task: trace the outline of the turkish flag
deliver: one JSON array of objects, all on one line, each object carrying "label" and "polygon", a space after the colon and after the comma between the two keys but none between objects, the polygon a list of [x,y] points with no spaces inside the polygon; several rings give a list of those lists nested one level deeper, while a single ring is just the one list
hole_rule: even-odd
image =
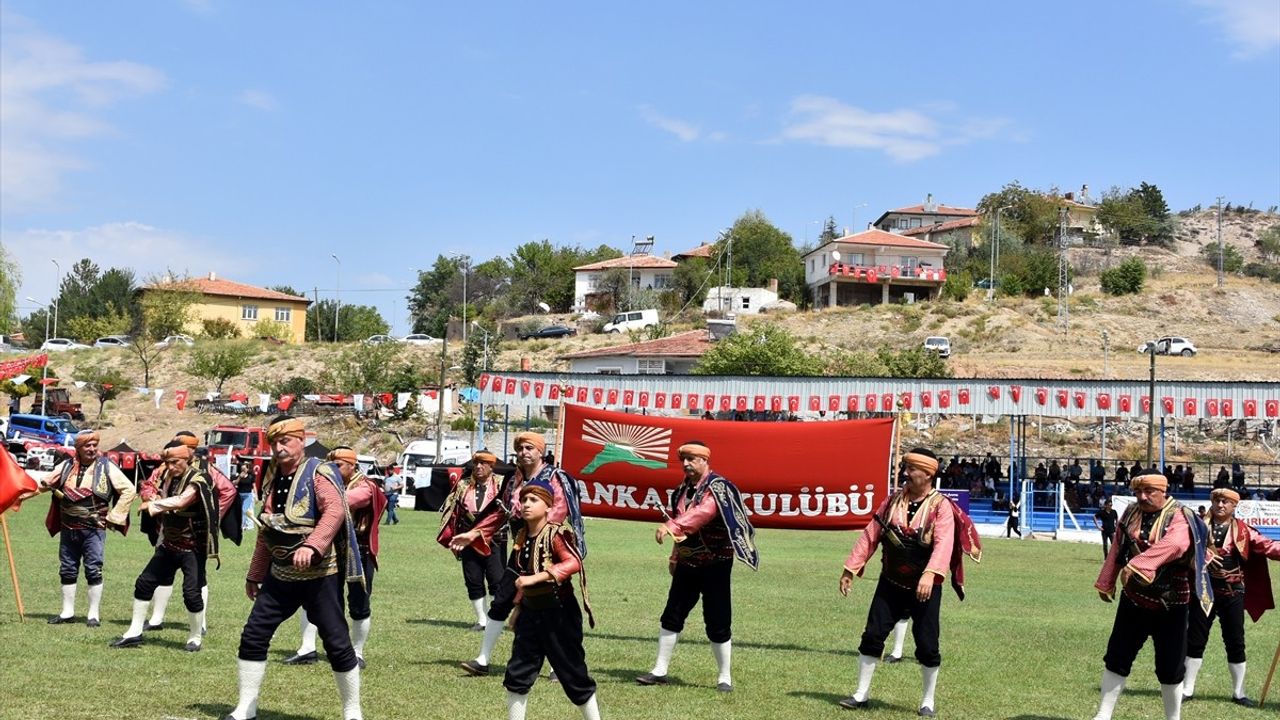
[{"label": "turkish flag", "polygon": [[1022,391],[1022,387],[1018,385],[1012,385],[1009,389],[1010,396],[1014,402],[1020,402]]},{"label": "turkish flag", "polygon": [[1140,401],[1141,409],[1142,413],[1149,413],[1151,410],[1152,400],[1150,396],[1141,396]]},{"label": "turkish flag", "polygon": [[505,390],[506,394],[510,395],[514,395],[516,392],[516,387],[517,387],[515,379],[508,378],[505,383]]},{"label": "turkish flag", "polygon": [[1076,407],[1079,409],[1085,409],[1087,402],[1087,397],[1085,392],[1076,391],[1073,395]]},{"label": "turkish flag", "polygon": [[626,406],[633,406],[634,404],[635,393],[634,390],[624,390],[622,394],[623,396],[623,404]]},{"label": "turkish flag", "polygon": [[607,392],[607,401],[608,405],[616,405],[618,401],[619,393],[618,389],[614,388],[610,388]]},{"label": "turkish flag", "polygon": [[1124,394],[1119,396],[1119,408],[1121,412],[1128,413],[1132,410],[1132,399],[1130,395]]},{"label": "turkish flag", "polygon": [[800,407],[800,400],[799,396],[791,395],[793,396],[788,396],[787,403],[788,401],[788,410],[791,412],[795,412],[799,411]]},{"label": "turkish flag", "polygon": [[183,411],[185,408],[186,402],[188,398],[188,391],[184,389],[175,391],[176,404],[178,411]]},{"label": "turkish flag", "polygon": [[638,402],[639,407],[644,408],[649,407],[650,401],[650,391],[639,391]]},{"label": "turkish flag", "polygon": [[588,388],[584,387],[578,387],[576,390],[576,398],[579,403],[586,403],[588,395]]},{"label": "turkish flag", "polygon": [[0,446],[0,514],[12,507],[16,510],[19,504],[18,499],[21,495],[38,490],[38,484],[22,469],[18,466],[13,456],[5,449]]},{"label": "turkish flag", "polygon": [[719,397],[719,410],[726,413],[732,409],[732,398],[728,395],[723,395]]},{"label": "turkish flag", "polygon": [[527,380],[522,380],[520,384],[521,394],[524,395],[528,395],[532,386],[531,381]]},{"label": "turkish flag", "polygon": [[1111,397],[1109,393],[1102,392],[1098,394],[1096,398],[1097,407],[1102,410],[1109,410],[1111,406]]},{"label": "turkish flag", "polygon": [[671,409],[682,409],[682,401],[684,397],[681,393],[673,393],[671,396]]},{"label": "turkish flag", "polygon": [[932,408],[932,393],[929,391],[921,391],[921,404],[922,408]]},{"label": "turkish flag", "polygon": [[1223,399],[1220,404],[1223,417],[1233,417],[1233,401],[1230,399]]},{"label": "turkish flag", "polygon": [[840,395],[830,395],[828,398],[828,410],[831,412],[838,412],[840,409]]},{"label": "turkish flag", "polygon": [[1161,398],[1161,406],[1165,414],[1173,414],[1175,407],[1175,402],[1173,397],[1165,396]]},{"label": "turkish flag", "polygon": [[745,411],[749,408],[747,397],[739,395],[735,399],[735,409],[739,411]]},{"label": "turkish flag", "polygon": [[654,394],[654,400],[655,408],[662,409],[666,409],[666,402],[667,394],[659,392]]},{"label": "turkish flag", "polygon": [[1065,409],[1068,406],[1069,394],[1067,390],[1059,390],[1055,392],[1058,406]]},{"label": "turkish flag", "polygon": [[998,400],[1001,394],[999,386],[995,385],[991,385],[988,389],[988,394],[990,398],[994,400]]},{"label": "turkish flag", "polygon": [[957,393],[958,397],[958,403],[961,405],[968,405],[970,402],[970,390],[967,388],[960,388]]},{"label": "turkish flag", "polygon": [[539,381],[534,383],[534,394],[536,398],[540,399],[543,397],[545,386],[544,382]]},{"label": "turkish flag", "polygon": [[1280,416],[1280,400],[1270,399],[1265,402],[1265,415],[1269,418],[1274,418]]},{"label": "turkish flag", "polygon": [[774,395],[770,397],[770,410],[776,412],[781,412],[783,409],[783,401],[782,396]]},{"label": "turkish flag", "polygon": [[938,395],[939,407],[943,409],[949,408],[951,404],[951,390],[940,390]]},{"label": "turkish flag", "polygon": [[1206,414],[1211,417],[1217,417],[1219,413],[1219,400],[1211,398],[1206,400],[1205,406]]},{"label": "turkish flag", "polygon": [[758,395],[753,397],[753,410],[760,412],[767,410],[767,406],[765,397],[761,395]]},{"label": "turkish flag", "polygon": [[488,384],[489,378],[488,374],[482,374],[479,378],[477,383],[480,390],[485,390]]},{"label": "turkish flag", "polygon": [[821,401],[820,397],[815,395],[809,396],[808,405],[810,411],[817,411],[821,410]]},{"label": "turkish flag", "polygon": [[605,395],[604,388],[597,387],[592,389],[592,399],[594,404],[599,405],[603,403]]},{"label": "turkish flag", "polygon": [[[571,404],[565,407],[562,467],[584,487],[580,507],[585,516],[659,522],[662,516],[658,506],[668,503],[670,492],[679,486],[684,476],[675,450],[690,439],[700,439],[712,449],[711,468],[737,485],[753,526],[838,530],[866,527],[873,511],[887,498],[894,422],[892,418],[798,423],[751,423],[627,414]],[[798,501],[803,488],[813,488],[811,475],[794,472],[779,472],[779,468],[800,468],[812,465],[812,458],[829,454],[832,448],[839,448],[846,463],[840,467],[842,492],[820,493],[809,500],[821,503],[824,512],[811,514],[787,511],[807,506]]]},{"label": "turkish flag", "polygon": [[1247,399],[1243,401],[1244,415],[1248,417],[1255,417],[1257,414],[1257,399]]},{"label": "turkish flag", "polygon": [[1197,409],[1198,404],[1196,398],[1185,398],[1183,402],[1183,416],[1193,416],[1198,414]]},{"label": "turkish flag", "polygon": [[689,393],[687,396],[687,408],[690,410],[698,410],[700,405],[700,395],[693,393]]},{"label": "turkish flag", "polygon": [[712,394],[704,394],[703,399],[703,406],[706,411],[714,411],[716,408],[716,395]]},{"label": "turkish flag", "polygon": [[857,395],[849,395],[847,398],[847,411],[851,413],[858,411],[859,399]]},{"label": "turkish flag", "polygon": [[894,403],[894,397],[892,393],[884,393],[881,399],[882,403],[881,406],[884,412],[892,412],[896,409]]},{"label": "turkish flag", "polygon": [[1046,404],[1048,397],[1048,389],[1042,387],[1036,389],[1033,393],[1038,404],[1042,405],[1042,406]]},{"label": "turkish flag", "polygon": [[557,383],[552,383],[549,390],[548,399],[554,401],[559,400],[561,393],[561,386]]},{"label": "turkish flag", "polygon": [[908,410],[912,409],[912,394],[908,392],[904,392],[901,396],[900,400],[903,409]]},{"label": "turkish flag", "polygon": [[867,394],[865,399],[866,411],[869,412],[876,412],[878,405],[878,396],[874,394]]}]

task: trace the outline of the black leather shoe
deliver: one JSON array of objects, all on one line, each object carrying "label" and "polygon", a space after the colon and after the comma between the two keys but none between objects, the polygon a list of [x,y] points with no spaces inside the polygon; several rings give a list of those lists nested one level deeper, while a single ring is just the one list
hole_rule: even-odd
[{"label": "black leather shoe", "polygon": [[665,674],[660,676],[652,673],[645,673],[636,677],[636,682],[641,685],[647,686],[664,685],[670,684],[668,678]]},{"label": "black leather shoe", "polygon": [[67,617],[57,616],[53,616],[48,619],[46,623],[55,625],[58,624],[66,624],[74,622],[75,620],[74,616]]},{"label": "black leather shoe", "polygon": [[460,663],[460,667],[470,675],[477,676],[487,676],[490,672],[490,667],[486,664],[481,664],[474,661],[465,661]]},{"label": "black leather shoe", "polygon": [[843,708],[850,709],[866,709],[870,707],[870,700],[862,700],[860,701],[851,696],[838,702],[838,705]]},{"label": "black leather shoe", "polygon": [[932,718],[937,716],[937,715],[934,709],[927,707],[921,707],[918,711],[918,716]]},{"label": "black leather shoe", "polygon": [[88,618],[86,622],[87,627],[94,628],[100,627],[100,620],[96,618]]},{"label": "black leather shoe", "polygon": [[119,637],[109,643],[109,647],[114,648],[122,648],[137,647],[143,645],[144,641],[142,635],[129,637]]},{"label": "black leather shoe", "polygon": [[718,692],[727,693],[733,692],[733,686],[729,683],[720,682],[722,683],[718,683],[716,688]]},{"label": "black leather shoe", "polygon": [[309,665],[318,662],[318,656],[317,652],[313,651],[305,654],[295,654],[283,660],[282,663],[289,665]]},{"label": "black leather shoe", "polygon": [[144,632],[152,632],[160,630],[163,628],[163,623],[153,624],[147,622],[144,626]]},{"label": "black leather shoe", "polygon": [[884,662],[887,664],[896,664],[902,662],[903,658],[900,656],[890,656],[885,658]]},{"label": "black leather shoe", "polygon": [[202,644],[194,641],[190,641],[185,644],[184,649],[185,651],[191,653],[198,652],[202,649]]},{"label": "black leather shoe", "polygon": [[1241,706],[1251,708],[1257,707],[1257,702],[1245,696],[1232,698],[1232,702]]}]

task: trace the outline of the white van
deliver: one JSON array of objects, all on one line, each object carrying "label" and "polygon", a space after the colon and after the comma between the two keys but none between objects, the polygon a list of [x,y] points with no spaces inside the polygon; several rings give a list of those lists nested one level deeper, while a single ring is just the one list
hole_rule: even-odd
[{"label": "white van", "polygon": [[417,469],[437,464],[455,465],[460,466],[471,460],[472,454],[471,446],[467,441],[444,439],[441,443],[441,458],[436,460],[436,440],[422,440],[412,441],[407,444],[397,458],[397,463],[402,469],[402,475],[411,476]]},{"label": "white van", "polygon": [[616,314],[611,322],[603,326],[603,333],[619,333],[634,330],[641,330],[659,324],[658,310],[654,309],[646,309],[648,310],[630,311]]}]

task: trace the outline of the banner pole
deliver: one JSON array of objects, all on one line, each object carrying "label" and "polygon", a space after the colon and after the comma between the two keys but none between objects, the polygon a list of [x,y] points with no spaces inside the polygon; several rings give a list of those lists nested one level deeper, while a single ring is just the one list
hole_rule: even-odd
[{"label": "banner pole", "polygon": [[562,386],[559,396],[556,443],[555,442],[554,451],[557,466],[563,466],[563,458],[565,415],[565,398]]},{"label": "banner pole", "polygon": [[900,427],[903,416],[901,410],[901,401],[899,400],[895,409],[893,428],[894,447],[890,473],[889,485],[891,494],[898,489],[901,437],[902,433]]},{"label": "banner pole", "polygon": [[1262,688],[1259,703],[1259,708],[1264,708],[1270,685],[1276,672],[1278,662],[1280,662],[1280,643],[1278,645],[1274,656],[1265,682]]},{"label": "banner pole", "polygon": [[10,570],[11,580],[14,588],[16,601],[20,622],[25,621],[25,614],[16,567],[11,544],[9,530],[7,514],[0,514],[0,525],[3,529],[3,537]]}]

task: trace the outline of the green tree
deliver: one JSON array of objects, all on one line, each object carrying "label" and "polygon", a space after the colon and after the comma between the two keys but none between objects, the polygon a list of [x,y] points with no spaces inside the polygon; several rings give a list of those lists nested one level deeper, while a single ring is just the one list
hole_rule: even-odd
[{"label": "green tree", "polygon": [[[1239,250],[1232,245],[1224,243],[1222,247],[1222,261],[1223,271],[1229,273],[1236,273],[1244,267],[1244,260]],[[1201,247],[1201,256],[1209,266],[1217,270],[1219,263],[1219,252],[1217,243],[1210,243]]]},{"label": "green tree", "polygon": [[254,323],[251,327],[254,338],[264,340],[274,340],[288,342],[292,335],[291,326],[287,323],[273,319],[263,318]]},{"label": "green tree", "polygon": [[21,283],[21,271],[17,262],[3,245],[0,245],[0,334],[7,335],[13,333],[13,329],[18,325],[17,304],[17,293]]},{"label": "green tree", "polygon": [[519,245],[507,260],[510,267],[509,310],[520,315],[537,311],[540,302],[549,305],[553,312],[566,312],[571,309],[574,299],[575,267],[622,256],[621,252],[604,244],[588,251],[575,246],[554,246],[548,239]]},{"label": "green tree", "polygon": [[834,216],[829,216],[825,222],[824,227],[817,239],[817,247],[823,244],[837,239],[843,236],[841,230],[838,226]]},{"label": "green tree", "polygon": [[896,351],[886,347],[882,347],[877,350],[877,357],[884,363],[889,377],[902,378],[943,378],[952,377],[952,370],[939,355],[922,347],[917,347]]},{"label": "green tree", "polygon": [[[1058,284],[1058,254],[1052,248],[1025,246],[1018,251],[1008,253],[1001,256],[1001,272],[998,278],[998,287],[1002,294],[1013,295],[1023,294],[1038,295],[1046,288],[1056,292]],[[1068,280],[1074,275],[1069,267]]]},{"label": "green tree", "polygon": [[944,299],[960,302],[964,301],[968,296],[974,283],[972,275],[966,270],[949,272],[940,293]]},{"label": "green tree", "polygon": [[192,351],[188,372],[193,376],[208,380],[215,384],[215,390],[220,394],[226,381],[239,375],[243,372],[256,352],[256,348],[252,343],[244,341],[212,341],[196,346]]},{"label": "green tree", "polygon": [[1136,257],[1131,257],[1115,267],[1104,271],[1101,275],[1101,287],[1103,291],[1113,295],[1135,294],[1141,292],[1145,282],[1147,269],[1142,260]]},{"label": "green tree", "polygon": [[53,328],[49,323],[51,315],[45,307],[31,313],[21,321],[21,330],[25,338],[25,343],[28,348],[38,348],[50,337],[46,333],[46,327],[51,334]]},{"label": "green tree", "polygon": [[1059,222],[1059,210],[1064,201],[1056,189],[1045,192],[1022,187],[1016,180],[1007,184],[999,191],[985,195],[980,200],[977,208],[980,213],[994,217],[997,208],[1004,208],[1001,212],[1002,233],[1008,232],[1028,243],[1046,245],[1052,245],[1056,239]]},{"label": "green tree", "polygon": [[479,324],[480,329],[473,328],[468,332],[467,341],[464,347],[461,363],[466,383],[470,385],[475,385],[481,373],[494,366],[500,349],[500,337],[495,334],[495,328],[486,324]]},{"label": "green tree", "polygon": [[147,285],[138,304],[139,324],[136,334],[139,340],[158,341],[168,336],[185,333],[187,325],[192,319],[192,306],[202,298],[201,294],[187,278],[178,280],[154,280]]},{"label": "green tree", "polygon": [[717,342],[699,361],[692,373],[702,375],[786,376],[815,376],[820,374],[823,368],[820,360],[800,347],[795,337],[783,328],[773,324],[755,324]]},{"label": "green tree", "polygon": [[705,258],[695,257],[681,262],[673,272],[672,291],[678,297],[681,306],[688,305],[700,307],[706,297],[708,288],[714,281],[707,278],[713,268]]},{"label": "green tree", "polygon": [[1115,187],[1105,192],[1098,208],[1098,222],[1116,235],[1122,244],[1131,245],[1146,243],[1166,244],[1173,239],[1174,224],[1159,188],[1143,181],[1139,188],[1127,190]]},{"label": "green tree", "polygon": [[87,370],[79,373],[82,380],[87,383],[86,387],[99,401],[98,419],[102,419],[105,403],[118,397],[128,388],[129,381],[120,370],[113,368],[104,368],[100,366],[92,366]]},{"label": "green tree", "polygon": [[201,321],[203,335],[211,339],[231,339],[240,337],[240,327],[234,322],[225,318],[206,318]]},{"label": "green tree", "polygon": [[370,346],[348,347],[326,362],[330,391],[342,393],[369,393],[386,389],[386,380],[392,373],[401,349],[392,344]]},{"label": "green tree", "polygon": [[1270,263],[1280,261],[1280,224],[1269,227],[1262,231],[1258,236],[1255,242],[1257,248],[1264,262]]},{"label": "green tree", "polygon": [[[34,395],[39,392],[42,368],[34,366],[29,366],[17,375],[0,381],[0,392],[10,397],[12,401],[20,406],[21,400]],[[14,379],[23,375],[27,376],[23,382],[15,382]]]},{"label": "green tree", "polygon": [[[408,298],[409,313],[414,320],[412,330],[417,333],[425,333],[438,337],[444,336],[448,320],[453,311],[452,290],[455,283],[461,287],[463,269],[459,260],[439,254],[431,270],[420,270],[418,274],[418,282]],[[332,306],[327,316],[332,318]]]},{"label": "green tree", "polygon": [[760,210],[752,210],[739,217],[727,232],[716,242],[713,254],[722,258],[727,252],[732,241],[733,265],[732,282],[735,287],[766,287],[771,279],[778,279],[779,296],[801,305],[808,305],[802,259],[790,236],[772,224]]},{"label": "green tree", "polygon": [[[337,342],[350,342],[361,341],[373,335],[389,333],[390,327],[374,306],[344,304],[338,309]],[[307,312],[307,323],[309,327],[315,327],[326,341],[334,341],[334,320],[335,300],[323,300],[312,305]]]},{"label": "green tree", "polygon": [[103,313],[97,316],[83,315],[67,318],[62,324],[61,335],[86,343],[92,344],[97,338],[109,335],[121,335],[126,333],[133,324],[133,319],[123,312],[118,312],[110,302]]}]

